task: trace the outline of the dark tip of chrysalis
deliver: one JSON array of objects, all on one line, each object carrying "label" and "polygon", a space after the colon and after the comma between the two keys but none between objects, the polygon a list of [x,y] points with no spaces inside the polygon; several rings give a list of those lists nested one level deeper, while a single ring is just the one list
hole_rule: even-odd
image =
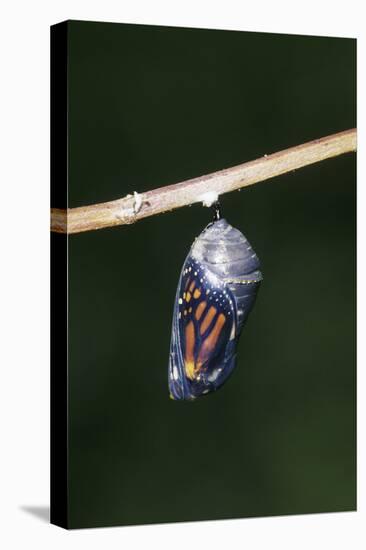
[{"label": "dark tip of chrysalis", "polygon": [[221,206],[218,200],[214,202],[213,206],[212,204],[213,212],[213,222],[215,222],[221,219],[222,217]]}]

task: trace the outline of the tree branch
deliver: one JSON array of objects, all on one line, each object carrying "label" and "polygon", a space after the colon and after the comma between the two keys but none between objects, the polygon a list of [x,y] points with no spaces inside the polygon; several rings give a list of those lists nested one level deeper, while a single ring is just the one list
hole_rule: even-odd
[{"label": "tree branch", "polygon": [[323,160],[356,150],[356,129],[351,129],[284,150],[243,164],[168,186],[159,188],[140,194],[136,193],[117,200],[93,205],[65,210],[51,209],[51,230],[60,233],[75,233],[133,223],[141,219],[195,203],[202,202],[204,193],[215,192],[219,195],[226,193],[251,185]]}]

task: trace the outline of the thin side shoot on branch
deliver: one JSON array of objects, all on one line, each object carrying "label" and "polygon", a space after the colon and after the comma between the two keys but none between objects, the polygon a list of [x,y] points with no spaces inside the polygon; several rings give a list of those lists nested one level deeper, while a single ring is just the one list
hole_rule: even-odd
[{"label": "thin side shoot on branch", "polygon": [[219,195],[230,192],[333,157],[356,150],[356,129],[352,129],[331,135],[274,153],[246,163],[171,185],[155,189],[141,194],[137,193],[113,201],[65,210],[55,208],[51,210],[51,230],[60,233],[75,233],[134,223],[141,219],[204,201],[208,193]]}]

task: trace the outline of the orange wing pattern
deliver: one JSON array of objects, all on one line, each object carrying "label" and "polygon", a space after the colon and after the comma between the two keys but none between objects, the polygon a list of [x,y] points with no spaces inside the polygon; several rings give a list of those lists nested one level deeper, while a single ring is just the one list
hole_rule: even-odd
[{"label": "orange wing pattern", "polygon": [[236,349],[241,331],[254,304],[262,277],[258,258],[247,240],[241,232],[230,225],[226,220],[216,216],[214,221],[206,227],[195,240],[185,261],[180,276],[175,300],[168,371],[170,395],[174,400],[191,400],[218,389],[228,378],[234,369],[236,362]]},{"label": "orange wing pattern", "polygon": [[224,284],[220,283],[214,276],[193,259],[189,259],[183,269],[180,289],[182,290],[177,297],[180,342],[184,375],[192,382],[198,382],[208,380],[214,381],[221,373],[219,364],[225,353],[227,343],[230,339],[235,323],[234,298]]}]

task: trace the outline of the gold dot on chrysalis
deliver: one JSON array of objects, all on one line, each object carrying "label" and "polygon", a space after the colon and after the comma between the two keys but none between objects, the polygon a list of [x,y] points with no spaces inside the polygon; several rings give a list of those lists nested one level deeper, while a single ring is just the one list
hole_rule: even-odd
[{"label": "gold dot on chrysalis", "polygon": [[187,313],[187,310],[184,310],[184,314],[186,317]]},{"label": "gold dot on chrysalis", "polygon": [[192,307],[190,307],[188,311],[189,311],[190,314],[192,311]]}]

